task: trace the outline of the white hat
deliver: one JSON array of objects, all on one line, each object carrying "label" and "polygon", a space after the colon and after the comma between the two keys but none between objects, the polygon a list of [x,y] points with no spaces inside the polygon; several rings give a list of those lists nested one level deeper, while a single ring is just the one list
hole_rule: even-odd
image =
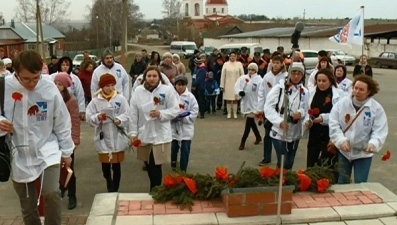
[{"label": "white hat", "polygon": [[12,60],[9,58],[5,58],[3,59],[4,65],[11,64],[12,64]]},{"label": "white hat", "polygon": [[258,73],[258,65],[255,63],[251,63],[248,65],[248,69],[254,69],[256,73],[257,71]]},{"label": "white hat", "polygon": [[291,71],[298,71],[302,73],[302,74],[306,74],[305,73],[304,65],[302,63],[298,62],[293,62],[291,67]]}]

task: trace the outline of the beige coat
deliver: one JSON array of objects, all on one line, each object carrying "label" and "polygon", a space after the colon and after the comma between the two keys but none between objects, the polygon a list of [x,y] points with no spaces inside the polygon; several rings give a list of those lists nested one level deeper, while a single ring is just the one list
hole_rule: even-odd
[{"label": "beige coat", "polygon": [[220,88],[223,88],[223,99],[231,101],[240,99],[240,97],[236,95],[235,94],[234,90],[235,84],[239,77],[243,75],[244,75],[244,70],[241,62],[236,61],[234,62],[227,61],[229,62],[224,63],[221,75]]},{"label": "beige coat", "polygon": [[171,142],[167,143],[155,145],[150,144],[148,145],[138,147],[137,152],[137,159],[140,160],[145,161],[149,161],[150,154],[153,149],[153,154],[154,160],[156,165],[160,165],[166,163],[170,163],[171,161]]}]

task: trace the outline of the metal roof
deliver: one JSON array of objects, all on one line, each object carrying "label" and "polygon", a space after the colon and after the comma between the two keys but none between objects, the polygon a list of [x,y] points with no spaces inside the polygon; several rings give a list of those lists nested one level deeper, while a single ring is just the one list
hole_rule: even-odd
[{"label": "metal roof", "polygon": [[[222,38],[246,38],[267,37],[290,37],[294,31],[296,27],[279,27],[277,28],[273,28],[255,31],[237,34],[219,36]],[[326,26],[328,27],[320,26],[317,26],[313,27],[305,27],[305,29],[301,32],[301,36],[309,36],[326,31],[335,30],[335,31],[340,27],[332,27]]]},{"label": "metal roof", "polygon": [[[23,39],[29,42],[34,39],[34,43],[36,40],[36,23],[32,23],[14,22],[14,27],[16,28],[11,27],[11,22],[10,22],[0,27],[1,28],[7,28],[11,29],[19,36]],[[44,40],[52,40],[58,38],[65,38],[65,36],[53,27],[49,25],[43,23],[42,25],[43,31]]]}]

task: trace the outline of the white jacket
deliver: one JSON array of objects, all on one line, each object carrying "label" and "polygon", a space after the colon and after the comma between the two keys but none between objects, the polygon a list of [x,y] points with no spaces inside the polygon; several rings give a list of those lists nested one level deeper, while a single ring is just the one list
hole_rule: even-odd
[{"label": "white jacket", "polygon": [[92,76],[91,85],[91,93],[96,93],[99,89],[98,83],[99,81],[100,76],[101,76],[106,73],[109,73],[115,76],[116,80],[116,89],[121,92],[122,95],[127,99],[129,99],[129,93],[130,95],[129,86],[129,76],[125,69],[124,70],[123,66],[118,63],[114,62],[113,66],[109,69],[109,68],[102,64],[95,69]]},{"label": "white jacket", "polygon": [[[78,103],[79,107],[79,112],[84,112],[86,111],[85,96],[84,90],[82,86],[81,82],[78,76],[72,73],[71,72],[70,76],[72,80],[72,86],[68,88],[69,92],[74,96]],[[49,76],[43,75],[43,77],[50,77],[53,82],[55,78],[58,73],[57,71],[56,73],[54,73]]]},{"label": "white jacket", "polygon": [[[130,111],[129,107],[128,102],[124,96],[115,92],[112,98],[108,101],[100,94],[96,97],[93,98],[91,102],[87,105],[86,118],[87,123],[95,127],[94,140],[95,147],[98,153],[110,153],[114,152],[123,151],[128,147],[129,138],[124,135],[118,130],[117,126],[113,123],[111,119],[108,119],[102,122],[97,118],[98,114],[107,109],[110,110],[110,109],[114,110],[114,115],[107,115],[113,119],[118,118],[121,122],[120,127],[125,129],[128,134],[127,128],[128,130],[131,119],[130,121]],[[103,132],[103,140],[100,139],[100,132]]]},{"label": "white jacket", "polygon": [[176,92],[176,95],[178,99],[179,113],[190,112],[190,115],[183,118],[177,122],[171,122],[172,130],[172,139],[177,141],[188,140],[192,140],[194,133],[194,123],[197,117],[199,108],[198,109],[198,104],[196,99],[192,93],[186,88],[185,92],[180,95]]},{"label": "white jacket", "polygon": [[[367,148],[368,144],[374,144],[374,152],[379,152],[384,145],[388,132],[388,126],[387,117],[383,108],[376,100],[370,97],[363,107],[365,107],[356,120],[345,134],[342,132],[353,119],[357,113],[352,103],[352,97],[345,97],[339,101],[332,108],[329,119],[329,129],[330,137],[332,141],[339,150],[344,141],[348,141],[350,145],[351,151],[349,152],[340,151],[347,159],[352,160],[361,158],[372,157],[374,154],[367,154],[361,151],[356,151],[353,149],[358,149]],[[350,116],[350,121],[346,124],[345,118],[348,113]]]},{"label": "white jacket", "polygon": [[235,94],[239,96],[239,92],[243,91],[245,92],[245,96],[241,98],[241,104],[240,102],[241,112],[244,114],[256,113],[257,112],[258,96],[259,87],[262,81],[262,77],[256,74],[255,74],[250,77],[249,75],[244,75],[239,77],[235,84]]},{"label": "white jacket", "polygon": [[275,75],[271,72],[273,71],[269,71],[263,78],[261,83],[259,87],[258,96],[258,103],[257,107],[258,107],[257,111],[260,112],[264,111],[264,107],[266,100],[267,95],[273,87],[279,83],[281,81],[279,80],[284,80],[288,75],[288,73],[282,71]]},{"label": "white jacket", "polygon": [[[170,120],[171,120],[178,116],[180,112],[177,98],[176,97],[174,88],[161,83],[151,92],[145,89],[143,85],[137,87],[131,98],[131,121],[132,119],[129,135],[138,137],[141,141],[142,145],[149,144],[160,144],[172,142],[172,132]],[[153,119],[149,117],[149,111],[157,108],[160,112],[160,118]],[[159,98],[161,104],[155,106],[153,101],[154,97]]]},{"label": "white jacket", "polygon": [[341,81],[338,85],[338,88],[342,91],[345,96],[351,96],[352,94],[352,83],[353,83],[350,79],[346,78],[345,79]]},{"label": "white jacket", "polygon": [[308,79],[307,86],[308,89],[310,89],[314,87],[315,87],[315,82],[316,84],[315,77],[316,73],[317,75],[318,69],[314,69],[312,73],[310,75]]},{"label": "white jacket", "polygon": [[[141,85],[142,80],[143,78],[143,74],[142,74],[138,76],[133,84],[133,86],[131,92],[131,97],[132,95],[132,94],[139,85]],[[173,86],[171,82],[169,80],[167,76],[163,73],[161,73],[161,76],[167,86],[168,85]]]},{"label": "white jacket", "polygon": [[[295,141],[300,139],[302,134],[302,123],[306,116],[308,109],[309,92],[301,83],[297,86],[292,86],[288,89],[291,90],[291,94],[288,95],[289,101],[289,109],[291,116],[295,112],[301,112],[301,118],[297,124],[289,123],[289,127],[286,139],[287,142]],[[279,140],[283,140],[283,131],[279,124],[283,121],[283,114],[279,114],[282,108],[284,103],[284,80],[280,80],[280,83],[273,88],[272,88],[267,97],[267,100],[265,104],[264,111],[267,119],[273,124],[272,129],[270,136],[274,138]],[[281,94],[279,104],[278,103],[279,109],[278,113],[275,111],[280,91],[281,87]],[[300,89],[304,89],[302,93],[300,93]],[[287,109],[284,109],[285,113],[287,113]]]},{"label": "white jacket", "polygon": [[[71,136],[71,122],[69,113],[61,95],[54,83],[49,79],[41,79],[33,91],[27,91],[19,82],[15,76],[7,76],[5,79],[5,101],[4,105],[5,111],[5,117],[0,116],[0,120],[6,120],[11,121],[13,116],[13,108],[15,103],[14,120],[14,129],[12,138],[13,143],[16,148],[12,150],[13,157],[12,162],[12,179],[17,182],[22,183],[27,183],[36,180],[43,172],[47,167],[60,163],[61,157],[70,157],[75,146]],[[20,92],[23,96],[21,100],[16,103],[11,96],[13,92]],[[0,136],[4,136],[6,132],[0,131]],[[28,111],[35,113],[29,115]]]}]

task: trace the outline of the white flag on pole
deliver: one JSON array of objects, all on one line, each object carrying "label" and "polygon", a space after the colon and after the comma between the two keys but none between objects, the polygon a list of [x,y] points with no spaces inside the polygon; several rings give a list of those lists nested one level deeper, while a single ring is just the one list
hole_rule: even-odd
[{"label": "white flag on pole", "polygon": [[359,12],[342,28],[340,28],[337,34],[328,39],[336,43],[346,45],[352,45],[350,44],[358,45],[362,46],[364,41],[364,8],[360,8]]}]

